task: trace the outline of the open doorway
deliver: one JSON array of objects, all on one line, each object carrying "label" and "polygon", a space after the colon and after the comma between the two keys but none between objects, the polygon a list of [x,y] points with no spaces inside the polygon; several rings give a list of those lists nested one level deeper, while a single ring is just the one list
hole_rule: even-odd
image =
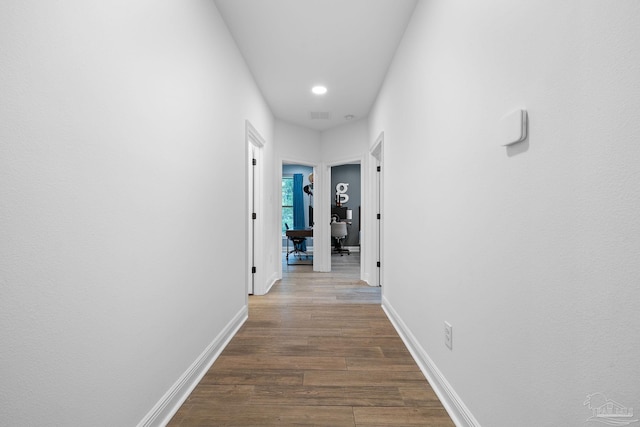
[{"label": "open doorway", "polygon": [[314,235],[313,231],[314,219],[314,171],[312,166],[297,164],[282,163],[282,217],[281,221],[282,255],[283,269],[289,269],[293,266],[298,267],[304,267],[298,270],[311,272],[314,261],[313,255],[314,251]]},{"label": "open doorway", "polygon": [[360,275],[360,251],[362,215],[362,190],[361,165],[359,161],[345,164],[335,165],[330,168],[331,182],[330,188],[331,194],[331,271],[338,269],[345,271],[352,271],[358,279]]}]

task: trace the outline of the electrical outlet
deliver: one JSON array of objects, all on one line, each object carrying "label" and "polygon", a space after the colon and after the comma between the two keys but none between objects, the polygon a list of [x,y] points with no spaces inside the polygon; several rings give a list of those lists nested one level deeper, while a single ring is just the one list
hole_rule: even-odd
[{"label": "electrical outlet", "polygon": [[445,344],[451,351],[452,349],[452,325],[448,322],[444,321],[444,328]]}]

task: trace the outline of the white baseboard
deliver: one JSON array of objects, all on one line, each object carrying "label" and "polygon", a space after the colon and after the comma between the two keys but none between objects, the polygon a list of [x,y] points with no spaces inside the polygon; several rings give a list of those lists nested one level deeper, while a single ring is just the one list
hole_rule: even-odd
[{"label": "white baseboard", "polygon": [[157,427],[165,426],[175,414],[229,342],[248,318],[248,307],[244,306],[227,325],[223,330],[207,347],[202,353],[181,376],[142,420],[138,423],[137,427]]},{"label": "white baseboard", "polygon": [[387,299],[383,295],[382,300],[382,308],[405,344],[419,367],[427,379],[443,405],[457,427],[481,427],[479,423],[437,367],[393,308]]}]

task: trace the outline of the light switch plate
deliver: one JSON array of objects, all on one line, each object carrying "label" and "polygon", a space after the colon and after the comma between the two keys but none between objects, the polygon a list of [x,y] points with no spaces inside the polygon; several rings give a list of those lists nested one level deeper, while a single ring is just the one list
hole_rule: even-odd
[{"label": "light switch plate", "polygon": [[499,122],[500,132],[500,144],[503,146],[508,146],[525,140],[527,136],[528,122],[528,118],[527,111],[523,109],[518,109],[502,117]]}]

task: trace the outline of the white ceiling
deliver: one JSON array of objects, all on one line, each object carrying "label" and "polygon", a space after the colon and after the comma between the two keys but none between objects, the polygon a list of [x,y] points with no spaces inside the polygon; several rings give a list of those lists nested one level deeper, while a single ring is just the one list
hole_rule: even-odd
[{"label": "white ceiling", "polygon": [[[367,116],[416,4],[416,0],[216,0],[217,5],[271,110],[277,118],[312,129],[323,130],[346,123],[345,115],[353,115],[355,120]],[[329,91],[323,96],[312,95],[311,87],[317,84],[325,85]],[[310,119],[311,112],[330,113],[330,119]]]}]

